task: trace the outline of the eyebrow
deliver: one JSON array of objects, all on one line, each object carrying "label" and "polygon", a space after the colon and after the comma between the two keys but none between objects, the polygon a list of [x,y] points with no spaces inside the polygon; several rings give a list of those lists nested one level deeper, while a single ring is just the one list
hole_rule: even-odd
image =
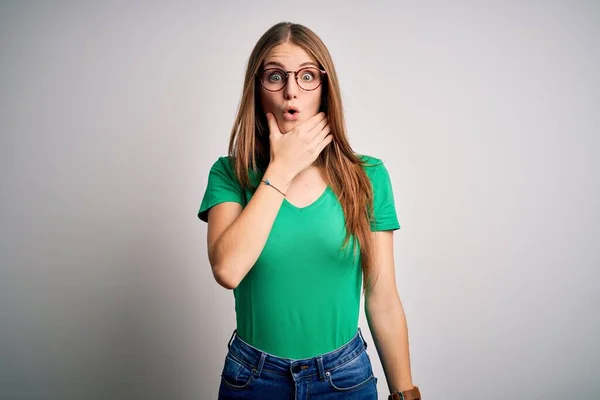
[{"label": "eyebrow", "polygon": [[[264,68],[269,65],[273,65],[283,68],[281,69],[285,69],[285,66],[282,64],[276,61],[270,61],[266,63],[263,68]],[[311,65],[316,67],[319,68],[319,65],[313,62],[305,62],[301,64],[300,63],[300,68],[305,67],[303,66]]]}]

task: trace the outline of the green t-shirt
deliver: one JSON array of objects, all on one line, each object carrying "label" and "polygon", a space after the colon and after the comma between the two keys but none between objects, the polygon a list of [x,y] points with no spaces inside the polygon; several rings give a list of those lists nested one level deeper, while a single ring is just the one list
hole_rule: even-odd
[{"label": "green t-shirt", "polygon": [[[335,350],[350,340],[357,333],[362,280],[360,256],[353,256],[353,237],[345,250],[340,251],[346,232],[343,210],[332,188],[328,186],[321,196],[311,204],[301,208],[294,206],[284,198],[265,245],[257,261],[234,291],[237,333],[242,340],[267,353],[284,358],[299,359],[312,357]],[[233,161],[228,157],[220,157],[212,166],[198,215],[201,220],[206,222],[208,209],[222,202],[236,202],[244,206],[252,198],[252,191],[243,190],[233,171]],[[371,231],[395,230],[400,228],[396,213],[393,192],[388,171],[380,159],[363,155],[370,165],[364,168],[373,185],[375,222],[371,224]]]}]

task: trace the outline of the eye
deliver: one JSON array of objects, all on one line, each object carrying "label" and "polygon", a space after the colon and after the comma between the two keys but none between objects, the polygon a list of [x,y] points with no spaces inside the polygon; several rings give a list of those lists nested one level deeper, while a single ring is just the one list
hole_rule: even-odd
[{"label": "eye", "polygon": [[303,71],[300,78],[304,81],[307,82],[309,82],[315,79],[315,73],[311,71]]},{"label": "eye", "polygon": [[268,77],[268,81],[277,83],[284,79],[284,74],[280,71],[274,71],[269,73]]}]

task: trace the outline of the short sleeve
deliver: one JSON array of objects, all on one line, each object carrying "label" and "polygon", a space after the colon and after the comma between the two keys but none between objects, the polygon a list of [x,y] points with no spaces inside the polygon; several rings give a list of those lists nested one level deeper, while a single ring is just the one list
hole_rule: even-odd
[{"label": "short sleeve", "polygon": [[243,205],[243,191],[240,183],[236,177],[233,168],[233,163],[231,157],[220,157],[213,165],[210,170],[206,189],[197,215],[200,220],[208,223],[208,212],[211,207],[224,202],[236,202]]},{"label": "short sleeve", "polygon": [[382,161],[371,157],[369,161],[374,166],[366,167],[367,174],[371,179],[374,197],[373,200],[373,209],[374,219],[371,223],[371,231],[395,230],[400,229],[400,225],[397,216],[393,191],[390,177],[386,167]]}]

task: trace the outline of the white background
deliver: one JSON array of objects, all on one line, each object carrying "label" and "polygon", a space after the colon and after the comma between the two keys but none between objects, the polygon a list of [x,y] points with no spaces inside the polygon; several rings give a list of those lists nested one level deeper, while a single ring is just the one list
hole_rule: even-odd
[{"label": "white background", "polygon": [[[329,47],[340,78],[350,140],[355,151],[384,159],[391,175],[401,229],[394,234],[398,289],[408,318],[413,378],[426,400],[600,398],[599,227],[599,164],[600,58],[600,5],[595,1],[559,1],[406,1],[363,3],[309,1],[299,2],[83,2],[5,1],[0,6],[0,393],[3,399],[215,399],[229,339],[235,326],[233,293],[219,286],[212,277],[206,254],[206,225],[196,217],[212,163],[225,152],[241,91],[245,64],[256,41],[271,25],[284,20],[301,23],[315,31]],[[361,305],[360,321],[379,382],[380,399],[389,392]]]}]

